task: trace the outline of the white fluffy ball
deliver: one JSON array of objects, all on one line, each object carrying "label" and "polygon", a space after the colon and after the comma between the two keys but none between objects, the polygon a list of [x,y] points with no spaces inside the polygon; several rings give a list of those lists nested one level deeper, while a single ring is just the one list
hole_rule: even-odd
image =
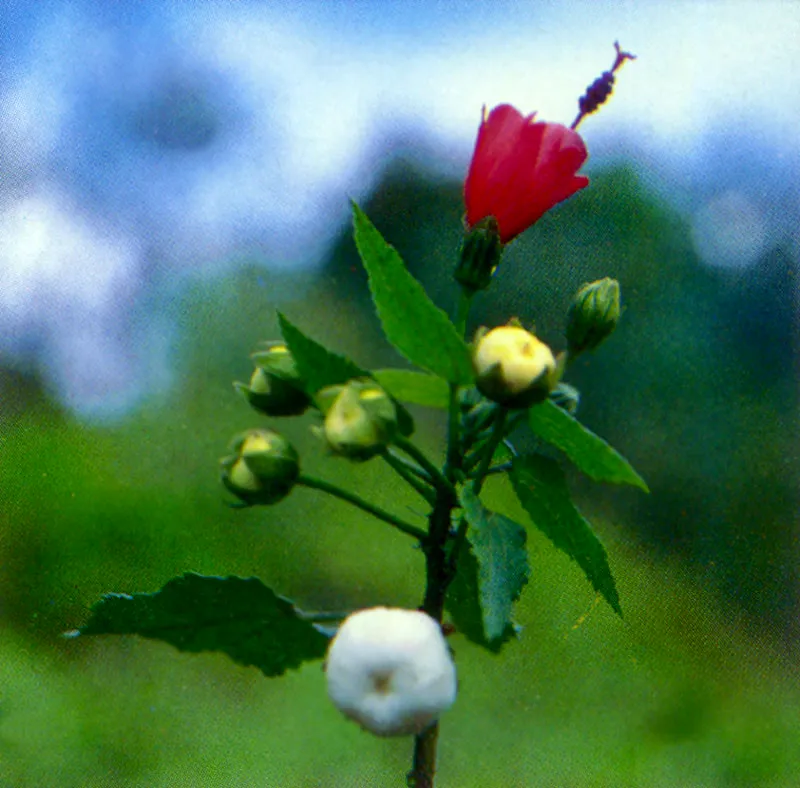
[{"label": "white fluffy ball", "polygon": [[399,736],[419,733],[435,721],[442,712],[451,706],[456,697],[457,683],[455,666],[438,623],[421,611],[378,607],[353,613],[341,625],[329,648],[326,661],[328,694],[337,708],[364,728],[379,736]]}]

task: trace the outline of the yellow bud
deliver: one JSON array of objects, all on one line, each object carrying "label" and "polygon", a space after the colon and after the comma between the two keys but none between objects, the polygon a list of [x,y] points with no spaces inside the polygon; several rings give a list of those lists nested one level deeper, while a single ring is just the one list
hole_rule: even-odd
[{"label": "yellow bud", "polygon": [[486,397],[509,408],[525,408],[546,398],[555,381],[556,363],[550,348],[531,333],[518,326],[504,326],[492,330],[480,338],[474,351],[473,362],[477,378],[477,387]]}]

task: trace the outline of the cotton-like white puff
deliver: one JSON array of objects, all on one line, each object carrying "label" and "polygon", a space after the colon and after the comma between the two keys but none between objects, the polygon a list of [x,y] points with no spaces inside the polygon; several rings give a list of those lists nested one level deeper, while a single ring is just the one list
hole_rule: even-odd
[{"label": "cotton-like white puff", "polygon": [[379,736],[399,736],[419,733],[431,724],[455,701],[457,690],[456,669],[439,624],[421,611],[378,607],[354,613],[343,622],[329,648],[326,661],[328,694],[337,708],[364,728]]}]

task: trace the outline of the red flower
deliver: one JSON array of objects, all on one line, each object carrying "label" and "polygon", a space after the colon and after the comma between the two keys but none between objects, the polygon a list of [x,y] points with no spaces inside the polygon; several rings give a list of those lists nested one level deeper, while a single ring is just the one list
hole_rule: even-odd
[{"label": "red flower", "polygon": [[475,149],[465,183],[466,224],[470,227],[488,216],[494,216],[498,224],[501,243],[507,243],[534,223],[552,207],[588,185],[588,177],[575,174],[589,155],[579,133],[559,124],[534,121],[535,113],[525,117],[515,107],[505,104],[494,108],[488,116],[485,111],[478,135]]}]

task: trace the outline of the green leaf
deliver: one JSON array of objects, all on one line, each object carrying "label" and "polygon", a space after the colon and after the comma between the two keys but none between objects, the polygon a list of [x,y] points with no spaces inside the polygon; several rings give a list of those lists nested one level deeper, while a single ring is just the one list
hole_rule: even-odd
[{"label": "green leaf", "polygon": [[410,273],[396,250],[387,243],[365,214],[353,203],[354,231],[356,245],[369,278],[369,284],[373,299],[386,336],[395,348],[412,363],[454,383],[469,384],[473,378],[470,352],[447,315],[432,302],[421,285]]},{"label": "green leaf", "polygon": [[562,469],[555,460],[536,455],[516,457],[513,462],[510,478],[517,497],[535,525],[540,530],[552,541],[555,546],[577,562],[595,589],[602,594],[615,612],[622,617],[618,594],[608,562],[605,549],[589,523],[575,506],[571,498]]},{"label": "green leaf", "polygon": [[298,372],[304,383],[308,394],[313,397],[319,390],[327,386],[347,383],[351,378],[368,377],[369,373],[362,369],[347,357],[330,351],[306,335],[279,312],[278,315],[281,332],[288,348],[294,359]]},{"label": "green leaf", "polygon": [[277,596],[257,578],[211,577],[188,573],[171,580],[157,593],[109,594],[93,605],[89,621],[77,632],[82,635],[133,634],[166,642],[185,652],[220,651],[239,664],[258,667],[266,676],[280,676],[288,669],[299,667],[305,661],[324,658],[329,639],[301,615],[288,599]]},{"label": "green leaf", "polygon": [[528,409],[528,421],[531,428],[539,437],[561,450],[586,475],[597,481],[633,485],[649,493],[647,485],[626,459],[607,443],[584,426],[568,413],[549,400]]},{"label": "green leaf", "polygon": [[425,373],[416,372],[411,370],[388,369],[374,371],[373,375],[385,390],[398,400],[427,407],[447,409],[449,402],[449,391],[447,382],[439,377]]},{"label": "green leaf", "polygon": [[459,555],[456,577],[450,587],[446,604],[458,628],[470,640],[495,652],[516,632],[512,619],[512,608],[529,578],[530,571],[527,558],[525,529],[517,523],[502,515],[486,510],[474,492],[468,487],[461,490],[460,499],[468,524],[467,541]]},{"label": "green leaf", "polygon": [[[313,398],[322,389],[328,386],[346,383],[353,378],[374,378],[372,373],[361,368],[347,357],[330,351],[320,344],[306,335],[286,318],[282,313],[277,312],[282,335],[294,360],[299,374],[303,381],[307,394]],[[401,435],[408,436],[414,433],[414,424],[411,415],[399,402],[395,401],[398,415],[398,427]],[[389,394],[393,396],[392,392],[387,390]]]}]

